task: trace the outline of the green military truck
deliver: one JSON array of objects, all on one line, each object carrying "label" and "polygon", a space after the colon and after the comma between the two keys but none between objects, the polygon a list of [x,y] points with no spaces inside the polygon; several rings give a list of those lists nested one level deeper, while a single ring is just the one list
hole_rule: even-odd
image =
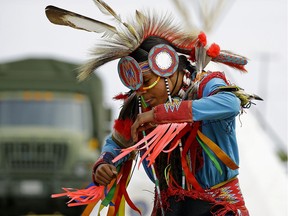
[{"label": "green military truck", "polygon": [[78,65],[67,62],[50,59],[24,59],[0,64],[0,189],[0,215],[58,214],[67,215],[79,215],[83,208],[79,207],[67,208],[65,202],[69,201],[64,198],[51,199],[51,194],[62,192],[62,187],[83,188],[91,182],[91,168],[99,153],[103,140],[109,131],[107,129],[110,121],[111,111],[103,106],[102,89],[101,80],[94,73],[84,82],[78,82],[76,78]]}]

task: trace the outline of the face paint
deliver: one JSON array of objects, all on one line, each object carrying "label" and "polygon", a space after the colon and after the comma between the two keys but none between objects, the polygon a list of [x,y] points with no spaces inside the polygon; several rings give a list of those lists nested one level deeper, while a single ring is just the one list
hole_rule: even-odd
[{"label": "face paint", "polygon": [[160,79],[160,77],[159,75],[156,81],[155,81],[150,85],[146,87],[142,87],[141,89],[145,91],[146,90],[152,89],[152,88],[156,86]]}]

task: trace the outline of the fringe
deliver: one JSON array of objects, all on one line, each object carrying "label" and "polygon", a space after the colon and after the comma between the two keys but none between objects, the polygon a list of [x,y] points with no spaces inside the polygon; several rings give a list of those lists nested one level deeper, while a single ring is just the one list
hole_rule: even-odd
[{"label": "fringe", "polygon": [[60,197],[65,196],[69,197],[70,199],[67,203],[69,208],[70,207],[84,205],[97,202],[104,197],[104,186],[91,186],[91,187],[84,189],[62,188],[62,189],[67,192],[63,193],[57,194],[52,194],[51,198],[56,198]]},{"label": "fringe", "polygon": [[[184,199],[188,197],[196,200],[197,199],[209,202],[214,205],[210,208],[211,215],[216,216],[224,216],[229,213],[233,213],[233,215],[238,216],[249,216],[249,213],[245,205],[241,192],[239,188],[238,180],[237,178],[233,180],[218,188],[214,189],[205,190],[204,192],[200,192],[195,190],[185,190],[179,187],[171,186],[165,191],[161,191],[161,196],[163,207],[165,211],[169,210],[170,208],[169,202],[167,201],[169,197],[175,197],[175,202],[180,202],[184,200]],[[160,207],[155,204],[152,216],[156,216],[157,210]],[[157,200],[157,196],[155,199]]]}]

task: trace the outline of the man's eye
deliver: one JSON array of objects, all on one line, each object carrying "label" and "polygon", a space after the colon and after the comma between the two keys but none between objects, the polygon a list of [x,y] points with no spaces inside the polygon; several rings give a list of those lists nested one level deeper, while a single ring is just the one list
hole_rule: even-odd
[{"label": "man's eye", "polygon": [[145,84],[149,83],[150,79],[146,80],[144,80],[144,84]]}]

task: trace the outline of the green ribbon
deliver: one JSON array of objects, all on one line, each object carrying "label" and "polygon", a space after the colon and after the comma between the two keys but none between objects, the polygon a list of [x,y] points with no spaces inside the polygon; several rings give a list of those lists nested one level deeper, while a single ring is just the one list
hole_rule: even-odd
[{"label": "green ribbon", "polygon": [[169,185],[169,172],[171,168],[171,164],[170,164],[167,166],[166,167],[164,171],[164,174],[167,185]]},{"label": "green ribbon", "polygon": [[141,98],[141,102],[143,107],[146,108],[148,107],[147,103],[145,101],[143,96],[139,97]]},{"label": "green ribbon", "polygon": [[198,142],[201,146],[212,162],[221,175],[222,175],[223,172],[221,167],[218,161],[214,155],[204,142],[197,136],[196,137],[196,138]]},{"label": "green ribbon", "polygon": [[[113,185],[110,189],[108,193],[105,197],[101,203],[101,205],[103,205],[107,207],[110,203],[114,196],[117,184],[117,181],[115,181]],[[121,166],[118,166],[117,168],[117,172],[119,172],[121,168]]]},{"label": "green ribbon", "polygon": [[117,184],[116,185],[116,180],[114,184],[112,187],[109,191],[108,193],[103,200],[101,204],[102,205],[106,206],[107,207],[110,203],[112,199],[113,199]]}]

